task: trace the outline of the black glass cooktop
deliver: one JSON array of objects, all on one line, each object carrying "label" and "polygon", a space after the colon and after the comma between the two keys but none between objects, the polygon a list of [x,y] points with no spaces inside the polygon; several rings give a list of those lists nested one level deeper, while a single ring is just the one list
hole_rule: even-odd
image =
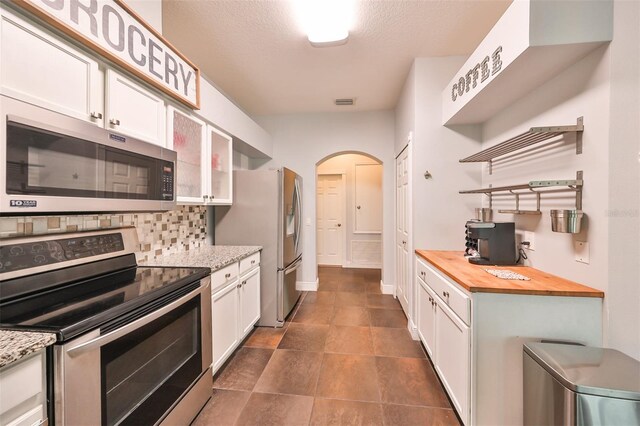
[{"label": "black glass cooktop", "polygon": [[[55,332],[58,336],[58,341],[65,341],[96,328],[102,327],[121,316],[161,303],[176,293],[198,287],[198,281],[210,273],[209,268],[145,267],[132,267],[126,269],[104,274],[88,279],[83,279],[30,294],[22,294],[9,300],[0,293],[0,327],[7,328]],[[12,286],[16,287],[24,283],[14,282]],[[48,279],[45,275],[40,279]]]}]

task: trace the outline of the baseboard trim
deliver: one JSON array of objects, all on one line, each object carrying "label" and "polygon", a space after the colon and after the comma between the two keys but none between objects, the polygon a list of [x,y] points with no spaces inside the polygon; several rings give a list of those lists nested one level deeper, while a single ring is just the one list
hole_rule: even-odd
[{"label": "baseboard trim", "polygon": [[346,269],[381,269],[382,267],[381,265],[377,264],[359,264],[349,263],[342,266],[342,267]]},{"label": "baseboard trim", "polygon": [[382,294],[393,294],[393,286],[391,285],[385,285],[381,279],[380,284],[380,289]]},{"label": "baseboard trim", "polygon": [[316,279],[316,280],[312,282],[298,281],[296,283],[296,290],[301,291],[316,291],[318,290],[319,282],[319,278]]},{"label": "baseboard trim", "polygon": [[407,323],[407,328],[413,340],[419,340],[419,334],[418,336],[417,326],[413,324],[413,322],[409,319]]}]

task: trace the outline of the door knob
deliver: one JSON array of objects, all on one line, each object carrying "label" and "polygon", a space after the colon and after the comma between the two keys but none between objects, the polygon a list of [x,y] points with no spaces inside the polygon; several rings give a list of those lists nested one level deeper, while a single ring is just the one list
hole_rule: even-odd
[{"label": "door knob", "polygon": [[361,206],[359,204],[356,208],[359,210],[360,208],[361,210]]},{"label": "door knob", "polygon": [[335,226],[340,227],[341,227],[341,223],[339,223]]}]

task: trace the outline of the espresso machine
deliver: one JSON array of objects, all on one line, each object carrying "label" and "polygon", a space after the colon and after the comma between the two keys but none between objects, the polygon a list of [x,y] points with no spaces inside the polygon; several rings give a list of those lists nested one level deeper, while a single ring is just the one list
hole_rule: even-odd
[{"label": "espresso machine", "polygon": [[466,249],[465,253],[470,263],[481,265],[515,265],[517,261],[516,255],[515,232],[515,222],[492,222],[468,221],[466,224]]}]

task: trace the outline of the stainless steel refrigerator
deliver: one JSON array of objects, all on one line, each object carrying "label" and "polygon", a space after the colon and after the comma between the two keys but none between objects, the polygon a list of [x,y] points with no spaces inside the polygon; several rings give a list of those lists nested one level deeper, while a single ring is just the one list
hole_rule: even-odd
[{"label": "stainless steel refrigerator", "polygon": [[276,170],[238,170],[233,172],[234,191],[232,207],[216,207],[215,212],[215,245],[258,245],[263,247],[261,255],[261,315],[258,326],[281,327],[300,296],[300,292],[296,290],[296,272],[302,262],[301,233],[302,229],[301,198],[302,178],[291,170],[284,168]]}]

